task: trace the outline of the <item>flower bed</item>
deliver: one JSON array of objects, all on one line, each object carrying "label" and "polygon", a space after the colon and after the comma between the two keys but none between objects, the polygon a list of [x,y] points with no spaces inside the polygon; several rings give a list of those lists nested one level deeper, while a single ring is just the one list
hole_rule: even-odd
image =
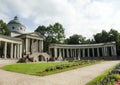
[{"label": "flower bed", "polygon": [[[99,76],[94,79],[86,84],[86,85],[120,85],[118,84],[117,84],[119,80],[120,78],[120,64],[119,64],[113,68],[110,69],[110,70]],[[116,84],[115,84],[115,83],[116,83]]]}]

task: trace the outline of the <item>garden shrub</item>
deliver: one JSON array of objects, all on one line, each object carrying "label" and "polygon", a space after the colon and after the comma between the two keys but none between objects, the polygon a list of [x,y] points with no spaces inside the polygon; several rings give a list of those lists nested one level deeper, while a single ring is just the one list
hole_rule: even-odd
[{"label": "garden shrub", "polygon": [[45,71],[52,71],[56,69],[54,66],[53,66],[46,68]]},{"label": "garden shrub", "polygon": [[65,67],[62,65],[58,65],[57,64],[56,69],[63,69]]},{"label": "garden shrub", "polygon": [[84,60],[77,60],[73,61],[69,61],[72,63],[66,64],[62,64],[54,66],[51,66],[45,69],[45,71],[50,71],[63,69],[72,67],[81,65],[93,63],[94,62],[95,63],[97,61]]}]

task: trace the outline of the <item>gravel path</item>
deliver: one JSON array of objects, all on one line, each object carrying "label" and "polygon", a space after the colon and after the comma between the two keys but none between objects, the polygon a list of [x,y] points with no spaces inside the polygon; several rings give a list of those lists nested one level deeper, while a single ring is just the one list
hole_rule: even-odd
[{"label": "gravel path", "polygon": [[120,62],[120,61],[105,61],[107,62],[102,62],[102,63],[89,66],[73,70],[60,73],[48,76],[43,77],[28,75],[17,73],[5,71],[1,69],[0,70],[0,85],[85,85],[85,83],[86,83],[92,79],[99,75],[109,68],[115,65]]}]

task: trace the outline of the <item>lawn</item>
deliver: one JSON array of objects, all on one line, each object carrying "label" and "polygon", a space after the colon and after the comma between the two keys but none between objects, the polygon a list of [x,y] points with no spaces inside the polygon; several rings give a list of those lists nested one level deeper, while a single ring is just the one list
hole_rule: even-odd
[{"label": "lawn", "polygon": [[1,68],[8,71],[11,71],[21,73],[33,75],[43,76],[57,73],[67,71],[69,70],[78,68],[94,64],[102,62],[103,61],[99,61],[93,60],[94,61],[90,60],[92,61],[88,60],[79,60],[81,61],[66,62],[50,62],[36,63],[19,63],[15,64],[7,65]]}]

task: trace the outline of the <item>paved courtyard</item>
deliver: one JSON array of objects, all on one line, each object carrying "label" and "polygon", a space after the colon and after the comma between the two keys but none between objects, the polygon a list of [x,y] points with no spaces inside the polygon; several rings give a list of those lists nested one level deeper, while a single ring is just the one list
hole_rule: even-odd
[{"label": "paved courtyard", "polygon": [[28,75],[24,74],[17,73],[5,71],[1,69],[0,70],[0,85],[85,85],[85,83],[86,83],[97,76],[104,72],[106,70],[120,62],[120,61],[105,61],[107,62],[102,62],[102,63],[89,66],[73,70],[64,72],[62,73],[60,73],[48,76],[43,77],[37,76]]}]

